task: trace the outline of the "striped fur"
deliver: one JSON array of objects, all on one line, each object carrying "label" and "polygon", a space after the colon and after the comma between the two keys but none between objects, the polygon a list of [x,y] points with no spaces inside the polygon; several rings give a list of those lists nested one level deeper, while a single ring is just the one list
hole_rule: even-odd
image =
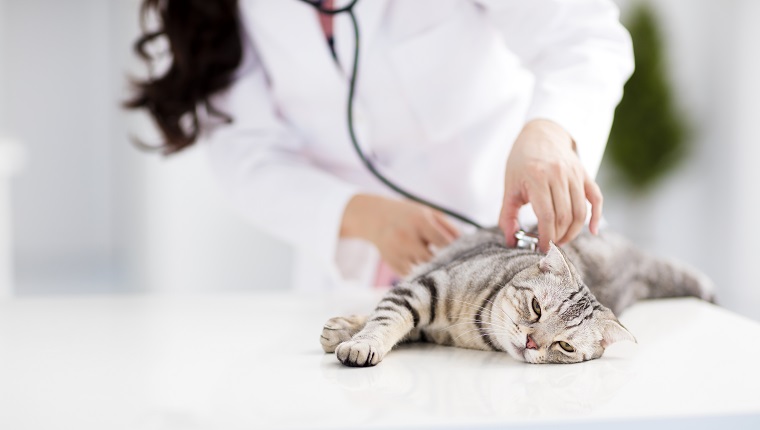
[{"label": "striped fur", "polygon": [[[619,236],[609,233],[598,236],[583,234],[561,250],[553,245],[548,254],[507,248],[499,229],[488,229],[463,237],[438,253],[431,262],[419,267],[400,285],[390,290],[368,317],[357,316],[333,318],[323,328],[321,343],[326,352],[334,352],[342,363],[349,366],[374,366],[396,345],[403,341],[423,341],[466,348],[506,352],[516,359],[533,363],[573,363],[599,358],[607,346],[619,340],[636,340],[618,321],[615,315],[639,299],[681,296],[712,298],[709,280],[698,272],[680,265],[653,258],[634,248]],[[540,314],[535,311],[534,300]]]}]

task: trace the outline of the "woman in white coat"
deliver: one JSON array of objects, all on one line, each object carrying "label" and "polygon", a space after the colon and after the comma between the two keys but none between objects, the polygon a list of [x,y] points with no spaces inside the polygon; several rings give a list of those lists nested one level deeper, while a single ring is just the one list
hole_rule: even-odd
[{"label": "woman in white coat", "polygon": [[[578,235],[590,213],[590,229],[595,233],[601,216],[602,196],[593,179],[600,164],[615,109],[634,64],[629,36],[618,20],[618,9],[608,0],[362,0],[354,8],[361,32],[359,73],[353,114],[359,142],[377,168],[403,188],[487,225],[499,224],[511,244],[518,226],[537,222],[541,249],[546,249],[550,240],[563,244]],[[298,252],[294,280],[297,288],[320,289],[350,284],[383,284],[386,265],[401,276],[431,256],[431,250],[452,241],[463,227],[436,211],[397,197],[366,170],[353,149],[346,124],[346,104],[354,47],[353,29],[348,15],[321,15],[313,7],[298,0],[144,1],[144,12],[160,11],[160,28],[138,40],[138,51],[145,55],[150,41],[165,35],[173,51],[170,67],[164,76],[139,84],[131,107],[149,109],[165,136],[167,152],[174,152],[202,139],[212,168],[230,199],[253,224],[292,244]],[[324,7],[343,7],[343,1],[321,0]]]}]

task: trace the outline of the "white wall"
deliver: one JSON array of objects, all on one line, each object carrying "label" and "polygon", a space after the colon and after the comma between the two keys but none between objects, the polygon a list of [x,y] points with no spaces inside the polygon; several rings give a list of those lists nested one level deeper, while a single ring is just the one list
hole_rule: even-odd
[{"label": "white wall", "polygon": [[[688,118],[694,134],[692,154],[682,167],[650,195],[638,198],[616,193],[614,188],[605,186],[605,168],[599,177],[605,191],[605,214],[612,227],[624,232],[642,246],[660,254],[679,258],[699,267],[715,280],[719,299],[724,306],[760,320],[760,284],[750,270],[757,253],[754,244],[760,240],[760,230],[754,227],[760,205],[760,195],[757,191],[758,172],[752,161],[757,159],[754,128],[760,113],[755,102],[760,96],[756,81],[760,43],[755,24],[758,3],[751,0],[659,0],[651,2],[659,12],[665,35],[672,81],[680,99],[679,105]],[[620,0],[623,9],[632,2]]]},{"label": "white wall", "polygon": [[[141,72],[129,48],[137,32],[137,0],[110,2],[98,0],[0,0],[0,132],[13,135],[28,145],[29,165],[13,186],[17,266],[22,294],[39,291],[85,292],[144,290],[181,291],[281,288],[289,283],[290,249],[249,226],[228,210],[209,179],[200,153],[194,150],[168,159],[139,152],[128,144],[128,132],[151,139],[151,127],[143,116],[127,116],[117,105],[125,95],[125,71]],[[760,196],[754,184],[760,184],[755,128],[758,117],[760,35],[755,25],[760,3],[750,0],[660,0],[653,2],[662,15],[674,80],[684,109],[695,127],[695,148],[689,162],[651,195],[635,200],[606,188],[606,215],[613,227],[624,231],[643,246],[661,254],[675,256],[699,266],[716,280],[724,305],[760,320],[760,290],[752,269],[758,255]]]},{"label": "white wall", "polygon": [[142,160],[135,160],[141,173],[140,190],[136,190],[140,201],[126,212],[133,218],[126,223],[137,231],[127,251],[131,266],[132,282],[142,289],[165,292],[182,292],[285,289],[290,286],[290,251],[287,246],[257,231],[230,210],[218,190],[206,167],[206,161],[202,151],[191,149],[165,160],[156,155],[140,154]]},{"label": "white wall", "polygon": [[[290,286],[290,248],[255,229],[229,209],[206,168],[205,159],[200,148],[192,148],[170,157],[139,151],[122,137],[133,134],[150,143],[159,142],[159,137],[145,115],[116,112],[118,133],[123,141],[116,150],[116,180],[115,193],[122,197],[116,201],[115,222],[121,228],[117,232],[118,253],[126,283],[135,289],[166,292],[181,292],[284,289]],[[131,45],[138,33],[137,2],[120,2],[112,8],[113,28],[118,29],[118,35],[113,41],[114,50],[120,53],[117,74],[127,71],[133,76],[145,76],[145,67],[132,56]],[[118,85],[118,99],[127,97],[126,84]]]},{"label": "white wall", "polygon": [[4,51],[5,48],[4,33],[1,29],[5,28],[6,26],[5,0],[0,0],[0,133],[2,133],[6,126],[6,115],[5,104],[4,102],[6,98],[4,90],[5,86],[2,82],[6,82],[5,73],[6,63]]},{"label": "white wall", "polygon": [[[0,169],[0,298],[11,294],[13,289],[12,270],[12,264],[11,260],[12,256],[10,216],[10,186],[3,174],[1,166]],[[0,84],[0,155],[2,157],[3,125],[5,114],[3,85]],[[0,32],[0,83],[4,83],[4,58],[3,47],[4,45],[2,32]],[[0,0],[0,30],[4,27],[5,16],[4,9],[4,4]]]},{"label": "white wall", "polygon": [[13,185],[15,250],[20,294],[51,292],[56,293],[149,290],[183,291],[270,288],[282,288],[289,284],[289,248],[257,232],[224,208],[203,168],[202,159],[195,150],[169,160],[137,151],[126,139],[129,133],[150,137],[145,118],[130,118],[118,106],[125,96],[127,69],[138,70],[130,45],[138,33],[137,14],[139,1],[106,2],[99,0],[1,0],[4,12],[0,35],[2,50],[1,108],[0,129],[24,142],[29,153],[28,167]]},{"label": "white wall", "polygon": [[731,163],[736,167],[722,173],[732,178],[729,186],[721,191],[729,195],[733,205],[733,217],[728,226],[722,223],[722,227],[729,228],[733,239],[729,245],[733,249],[730,270],[735,273],[733,286],[727,293],[726,302],[739,311],[760,320],[760,279],[757,268],[760,261],[760,167],[759,125],[760,121],[760,28],[757,23],[760,18],[760,1],[744,0],[732,12],[736,24],[730,31],[732,61],[724,66],[730,77],[727,81],[730,85],[729,93],[731,109],[727,112],[729,125],[725,136],[733,143]]},{"label": "white wall", "polygon": [[39,0],[9,1],[4,1],[5,21],[2,30],[4,43],[2,92],[5,109],[3,124],[6,132],[25,144],[29,156],[26,168],[13,184],[15,250],[17,255],[19,281],[26,279],[42,284],[49,279],[70,279],[79,287],[97,277],[110,278],[113,239],[111,219],[111,200],[110,165],[112,161],[107,107],[114,103],[107,92],[114,77],[108,73],[110,54],[108,43],[108,3],[95,0],[75,0],[63,2]]}]

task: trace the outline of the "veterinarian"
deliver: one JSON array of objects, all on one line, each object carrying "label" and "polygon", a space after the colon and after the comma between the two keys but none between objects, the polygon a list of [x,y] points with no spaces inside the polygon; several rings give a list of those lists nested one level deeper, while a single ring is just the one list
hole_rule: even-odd
[{"label": "veterinarian", "polygon": [[[630,38],[619,22],[617,6],[607,0],[415,0],[362,0],[353,8],[361,32],[359,66],[353,114],[358,142],[377,169],[407,190],[486,225],[500,225],[511,245],[519,225],[538,224],[541,249],[547,249],[550,240],[563,244],[577,235],[588,219],[594,233],[601,217],[602,195],[593,178],[598,170],[617,103],[634,66]],[[252,224],[290,243],[297,251],[293,283],[299,289],[322,289],[351,284],[383,284],[431,257],[431,250],[447,244],[468,228],[437,211],[398,197],[367,170],[352,147],[346,123],[346,108],[354,49],[353,28],[349,16],[321,14],[300,0],[144,1],[144,11],[162,9],[162,28],[173,53],[167,74],[139,86],[131,107],[149,109],[163,132],[169,154],[201,140],[222,189]],[[344,7],[345,1],[321,0],[328,9]],[[155,38],[147,34],[139,45],[145,53]]]}]

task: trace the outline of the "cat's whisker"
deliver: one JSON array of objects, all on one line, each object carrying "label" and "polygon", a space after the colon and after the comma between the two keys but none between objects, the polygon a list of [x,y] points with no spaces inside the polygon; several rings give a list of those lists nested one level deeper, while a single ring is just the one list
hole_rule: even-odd
[{"label": "cat's whisker", "polygon": [[445,299],[454,302],[458,302],[470,307],[476,310],[481,310],[479,309],[487,310],[481,305],[479,305],[459,299],[451,298],[452,297],[448,297]]},{"label": "cat's whisker", "polygon": [[470,330],[460,334],[454,338],[454,341],[458,340],[458,339],[467,334],[475,332],[478,332],[478,334],[467,339],[465,340],[472,340],[476,338],[481,338],[485,337],[489,335],[488,333],[479,333],[481,329],[473,329],[475,330]]},{"label": "cat's whisker", "polygon": [[465,301],[452,298],[447,298],[447,300],[455,301],[459,301],[459,302],[471,307],[472,307],[473,310],[478,311],[483,311],[488,312],[489,319],[491,316],[492,310],[487,308],[488,307],[473,304]]},{"label": "cat's whisker", "polygon": [[500,326],[504,327],[505,328],[513,328],[519,331],[519,327],[509,316],[506,312],[503,312],[502,315],[506,316],[510,321],[513,325],[511,326],[506,325],[507,321],[502,318],[498,319],[499,315],[496,315],[497,319],[501,322]]},{"label": "cat's whisker", "polygon": [[508,332],[504,331],[504,327],[493,324],[497,329],[487,327],[477,328],[466,331],[460,334],[453,339],[457,340],[463,336],[477,332],[477,334],[470,336],[464,340],[468,342],[473,340],[477,338],[483,338],[489,336],[493,336],[504,335],[508,336],[512,335]]},{"label": "cat's whisker", "polygon": [[[506,334],[499,331],[492,331],[485,333],[472,334],[472,330],[471,332],[461,334],[456,338],[458,338],[467,334],[470,334],[471,334],[470,337],[468,337],[462,340],[462,342],[470,342],[475,340],[476,339],[480,338],[484,338],[487,336],[498,339],[498,337],[497,336],[501,334]],[[508,332],[507,335],[509,335]]]},{"label": "cat's whisker", "polygon": [[492,331],[491,334],[495,334],[496,335],[500,334],[508,336],[510,336],[513,334],[502,330],[495,330],[497,331]]},{"label": "cat's whisker", "polygon": [[[486,302],[490,303],[491,307],[490,309],[486,307],[481,305],[477,305],[460,299],[448,298],[446,299],[453,301],[457,301],[471,307],[475,310],[480,310],[484,311],[488,313],[487,315],[489,319],[492,318],[493,312],[493,308],[495,305],[492,300],[486,299]],[[503,309],[499,309],[503,312]]]},{"label": "cat's whisker", "polygon": [[500,326],[496,323],[474,320],[475,319],[467,321],[460,322],[436,329],[436,331],[445,330],[449,329],[456,326],[466,325],[470,324],[475,325],[479,323],[485,325],[496,326]]},{"label": "cat's whisker", "polygon": [[[459,301],[474,308],[485,312],[480,319],[472,318],[466,321],[450,325],[446,329],[459,325],[473,324],[492,329],[499,329],[494,334],[510,337],[514,336],[514,333],[510,332],[509,329],[519,329],[519,327],[509,315],[505,312],[503,308],[499,307],[500,312],[494,313],[493,309],[497,304],[489,298],[484,301],[492,306],[488,307],[484,306],[478,306],[462,300]],[[508,325],[503,317],[499,318],[499,314],[504,315],[512,324]],[[463,335],[473,330],[458,335],[457,339]],[[483,321],[487,319],[491,321]],[[484,334],[479,337],[484,337]],[[469,341],[473,339],[466,339]]]},{"label": "cat's whisker", "polygon": [[[499,307],[499,309],[503,315],[505,315],[512,323],[515,327],[519,327],[518,326],[515,322],[506,312],[503,308]],[[491,309],[488,311],[491,312],[489,315],[493,319],[493,315],[492,311],[493,309],[496,305],[492,300],[488,299],[485,300],[490,303],[492,304]]]},{"label": "cat's whisker", "polygon": [[[485,306],[466,301],[465,300],[448,297],[446,300],[458,302],[479,310],[481,309],[486,310],[488,310]],[[493,305],[493,301],[489,299],[484,300]]]}]

